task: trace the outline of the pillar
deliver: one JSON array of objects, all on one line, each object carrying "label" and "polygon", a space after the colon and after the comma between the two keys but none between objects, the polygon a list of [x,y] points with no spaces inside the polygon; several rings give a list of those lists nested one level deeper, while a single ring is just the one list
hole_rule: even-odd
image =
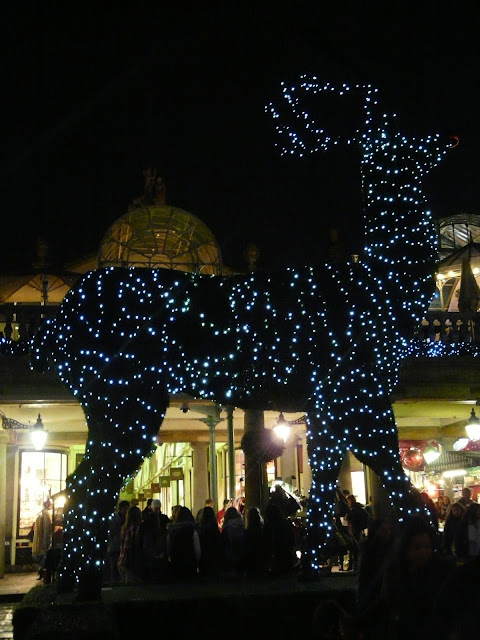
[{"label": "pillar", "polygon": [[[266,468],[265,463],[259,461],[255,455],[245,455],[245,513],[251,507],[259,507],[262,511],[265,507],[268,499],[268,488]],[[259,437],[259,441],[261,441],[261,432],[264,428],[264,415],[263,411],[253,410],[245,410],[244,419],[244,433],[251,431],[257,432]]]},{"label": "pillar", "polygon": [[209,445],[210,479],[210,496],[213,500],[216,510],[218,510],[218,489],[217,470],[216,449],[215,428],[217,423],[211,416],[208,421],[210,444]]},{"label": "pillar", "polygon": [[312,474],[311,470],[309,457],[308,452],[308,447],[307,442],[305,437],[301,442],[302,446],[302,453],[301,451],[303,466],[303,478],[301,478],[301,483],[300,490],[303,495],[308,495],[311,489],[312,481]]},{"label": "pillar", "polygon": [[192,442],[190,445],[192,449],[193,489],[192,495],[193,499],[193,507],[192,511],[195,515],[204,505],[206,498],[210,497],[210,490],[208,482],[208,474],[207,455],[208,443],[200,442]]},{"label": "pillar", "polygon": [[209,415],[205,418],[200,419],[200,421],[206,423],[209,429],[209,464],[210,476],[209,497],[214,501],[215,509],[219,510],[218,501],[218,491],[217,470],[216,447],[215,428],[218,423],[222,421],[219,417],[220,410],[216,407],[217,415]]},{"label": "pillar", "polygon": [[228,466],[228,477],[229,475],[228,491],[227,495],[231,498],[235,497],[236,493],[236,480],[235,475],[236,471],[235,462],[235,446],[234,433],[233,412],[234,408],[230,406],[225,407],[227,414],[227,444]]}]

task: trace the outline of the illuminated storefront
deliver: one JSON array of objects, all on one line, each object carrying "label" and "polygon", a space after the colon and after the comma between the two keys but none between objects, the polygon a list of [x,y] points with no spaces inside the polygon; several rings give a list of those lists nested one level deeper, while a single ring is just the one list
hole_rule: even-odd
[{"label": "illuminated storefront", "polygon": [[17,533],[18,538],[27,536],[36,518],[42,509],[44,502],[65,488],[67,473],[67,453],[53,451],[20,451],[19,509]]}]

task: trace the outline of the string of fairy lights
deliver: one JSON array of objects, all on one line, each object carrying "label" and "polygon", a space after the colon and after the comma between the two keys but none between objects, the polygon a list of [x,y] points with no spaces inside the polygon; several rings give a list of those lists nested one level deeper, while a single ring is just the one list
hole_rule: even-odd
[{"label": "string of fairy lights", "polygon": [[[51,367],[84,408],[89,431],[85,457],[67,484],[71,503],[66,515],[64,555],[59,581],[79,581],[83,571],[101,567],[105,553],[109,518],[121,487],[152,451],[168,405],[168,396],[182,393],[244,408],[284,407],[285,397],[295,398],[296,410],[305,412],[312,479],[308,516],[309,562],[314,572],[322,565],[324,548],[332,534],[336,479],[347,448],[379,475],[400,514],[408,512],[408,482],[400,463],[397,430],[388,396],[396,382],[399,364],[433,293],[436,237],[431,214],[426,208],[421,187],[424,174],[442,158],[446,150],[437,135],[415,141],[393,131],[388,116],[378,114],[377,91],[368,85],[334,87],[303,78],[299,87],[284,87],[284,97],[303,135],[286,123],[276,125],[286,153],[326,152],[335,143],[357,144],[362,152],[361,171],[365,204],[365,249],[359,263],[285,269],[284,273],[221,277],[137,268],[107,268],[90,273],[66,295],[56,319],[43,325],[32,343],[31,366],[41,371]],[[344,99],[354,92],[364,97],[364,125],[349,139],[337,139],[320,128],[301,106],[301,93],[320,93],[329,91]],[[277,122],[278,114],[271,104],[267,108]]]}]

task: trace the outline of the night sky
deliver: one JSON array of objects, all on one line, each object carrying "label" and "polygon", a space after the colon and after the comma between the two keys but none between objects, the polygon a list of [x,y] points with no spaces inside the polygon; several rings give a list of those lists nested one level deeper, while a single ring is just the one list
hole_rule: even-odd
[{"label": "night sky", "polygon": [[243,250],[250,241],[259,245],[262,267],[271,270],[290,265],[314,264],[323,261],[331,226],[339,226],[349,250],[356,253],[362,246],[359,159],[351,149],[306,158],[280,157],[273,121],[264,111],[268,101],[281,102],[280,81],[295,83],[301,74],[316,75],[320,82],[370,82],[378,87],[385,110],[395,112],[401,130],[412,135],[435,133],[460,136],[460,144],[428,178],[424,190],[436,218],[458,213],[480,213],[479,147],[480,3],[394,3],[339,2],[337,9],[325,9],[322,2],[140,3],[141,9],[87,9],[84,3],[33,3],[4,11],[3,119],[1,188],[3,212],[0,269],[28,269],[35,257],[35,239],[40,233],[49,240],[52,260],[58,264],[96,251],[106,230],[143,191],[143,169],[154,167],[166,182],[167,204],[186,209],[205,222],[217,239],[226,265],[244,268]]}]

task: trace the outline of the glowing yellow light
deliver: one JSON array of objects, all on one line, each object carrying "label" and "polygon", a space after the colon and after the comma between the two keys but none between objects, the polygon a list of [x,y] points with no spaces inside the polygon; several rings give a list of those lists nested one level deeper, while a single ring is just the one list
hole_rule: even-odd
[{"label": "glowing yellow light", "polygon": [[458,469],[454,470],[448,470],[444,472],[442,474],[444,478],[448,478],[464,476],[467,475],[467,471],[464,469]]}]

